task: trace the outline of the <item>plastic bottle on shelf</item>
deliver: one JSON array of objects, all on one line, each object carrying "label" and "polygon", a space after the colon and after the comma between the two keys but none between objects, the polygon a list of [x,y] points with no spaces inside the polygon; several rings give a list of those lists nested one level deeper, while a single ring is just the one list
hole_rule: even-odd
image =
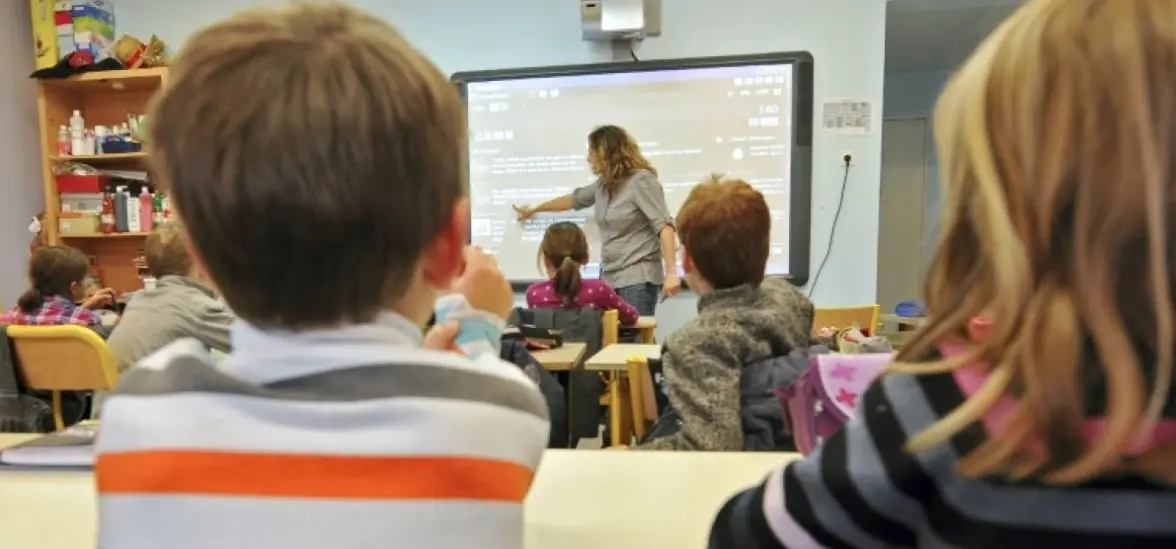
[{"label": "plastic bottle on shelf", "polygon": [[116,229],[115,214],[115,206],[114,199],[108,189],[103,193],[102,206],[100,217],[100,231],[105,234],[110,234],[114,233]]},{"label": "plastic bottle on shelf", "polygon": [[68,127],[62,124],[59,128],[57,140],[57,154],[60,156],[70,156],[72,153],[72,147],[70,131]]},{"label": "plastic bottle on shelf", "polygon": [[88,155],[94,155],[97,153],[96,136],[94,131],[88,129],[84,131],[83,140],[83,154]]},{"label": "plastic bottle on shelf", "polygon": [[108,134],[106,126],[98,125],[100,126],[95,126],[94,130],[95,154],[104,154],[103,146]]},{"label": "plastic bottle on shelf", "polygon": [[76,156],[80,156],[85,154],[84,130],[75,130],[70,128],[71,148],[72,155]]},{"label": "plastic bottle on shelf", "polygon": [[70,126],[69,127],[71,131],[80,132],[85,130],[85,124],[84,119],[81,114],[80,110],[74,110],[71,117],[69,121]]},{"label": "plastic bottle on shelf", "polygon": [[115,231],[122,233],[128,231],[127,194],[124,187],[116,187],[116,191],[113,198],[113,203],[115,215]]},{"label": "plastic bottle on shelf", "polygon": [[153,225],[159,225],[165,221],[163,204],[164,200],[164,192],[157,190],[153,195]]},{"label": "plastic bottle on shelf", "polygon": [[74,110],[69,122],[69,127],[71,143],[71,151],[73,155],[85,155],[85,124],[84,119],[81,114],[80,110]]},{"label": "plastic bottle on shelf", "polygon": [[126,204],[127,220],[127,231],[134,233],[141,232],[142,229],[140,217],[140,205],[138,196],[126,191],[124,194]]},{"label": "plastic bottle on shelf", "polygon": [[154,216],[154,205],[153,198],[146,185],[144,185],[138,198],[139,202],[139,218],[140,230],[144,232],[149,232],[153,230]]}]

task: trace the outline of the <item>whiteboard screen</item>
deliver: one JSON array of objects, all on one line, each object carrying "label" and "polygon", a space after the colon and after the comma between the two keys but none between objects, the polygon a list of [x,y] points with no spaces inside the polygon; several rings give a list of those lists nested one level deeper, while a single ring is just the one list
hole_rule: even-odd
[{"label": "whiteboard screen", "polygon": [[593,261],[584,268],[586,277],[599,276],[599,241],[592,208],[558,214],[541,214],[523,223],[516,221],[512,205],[535,205],[595,181],[586,161],[588,135],[597,125],[612,124],[625,128],[639,142],[642,152],[658,170],[670,213],[675,216],[691,187],[713,172],[745,179],[765,195],[772,213],[772,242],[767,273],[774,275],[795,275],[794,225],[803,221],[803,264],[807,271],[808,207],[807,177],[804,182],[802,220],[795,219],[793,158],[796,152],[796,64],[794,59],[732,66],[688,67],[540,76],[457,75],[467,101],[469,130],[469,190],[471,201],[471,242],[497,255],[500,264],[510,279],[522,282],[543,277],[536,258],[544,229],[553,222],[570,220],[579,223],[588,233]]}]

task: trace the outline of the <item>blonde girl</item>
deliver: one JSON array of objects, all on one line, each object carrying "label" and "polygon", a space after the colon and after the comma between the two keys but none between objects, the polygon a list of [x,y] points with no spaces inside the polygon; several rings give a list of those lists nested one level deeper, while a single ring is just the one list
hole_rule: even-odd
[{"label": "blonde girl", "polygon": [[[942,233],[926,287],[929,322],[899,355],[892,371],[859,397],[858,417],[808,457],[770,474],[765,484],[736,496],[721,511],[712,532],[711,548],[793,547],[1114,548],[1176,547],[1176,422],[1172,388],[1176,252],[1176,4],[1173,0],[1030,0],[987,39],[948,84],[934,116],[947,198]],[[978,315],[990,320],[982,335],[971,328]]]}]

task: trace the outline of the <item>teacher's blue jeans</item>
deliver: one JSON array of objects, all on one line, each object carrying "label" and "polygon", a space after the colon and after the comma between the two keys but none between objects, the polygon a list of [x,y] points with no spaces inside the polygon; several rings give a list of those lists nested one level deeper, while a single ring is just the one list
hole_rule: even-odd
[{"label": "teacher's blue jeans", "polygon": [[646,282],[639,284],[622,287],[615,289],[621,298],[637,309],[640,316],[654,316],[659,297],[661,288],[654,284]]}]

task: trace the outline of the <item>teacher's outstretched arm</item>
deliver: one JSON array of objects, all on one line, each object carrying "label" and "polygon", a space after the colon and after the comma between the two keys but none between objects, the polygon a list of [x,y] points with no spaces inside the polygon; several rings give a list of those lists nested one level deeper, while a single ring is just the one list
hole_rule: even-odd
[{"label": "teacher's outstretched arm", "polygon": [[595,203],[595,188],[597,184],[592,184],[577,188],[570,193],[544,202],[536,206],[518,205],[513,206],[519,221],[531,218],[538,213],[555,213],[592,207]]},{"label": "teacher's outstretched arm", "polygon": [[649,221],[653,230],[658,236],[665,273],[662,295],[663,299],[680,293],[681,285],[678,274],[676,255],[676,236],[672,218],[665,201],[664,190],[654,174],[649,172],[643,172],[631,180],[636,190],[636,204]]}]

